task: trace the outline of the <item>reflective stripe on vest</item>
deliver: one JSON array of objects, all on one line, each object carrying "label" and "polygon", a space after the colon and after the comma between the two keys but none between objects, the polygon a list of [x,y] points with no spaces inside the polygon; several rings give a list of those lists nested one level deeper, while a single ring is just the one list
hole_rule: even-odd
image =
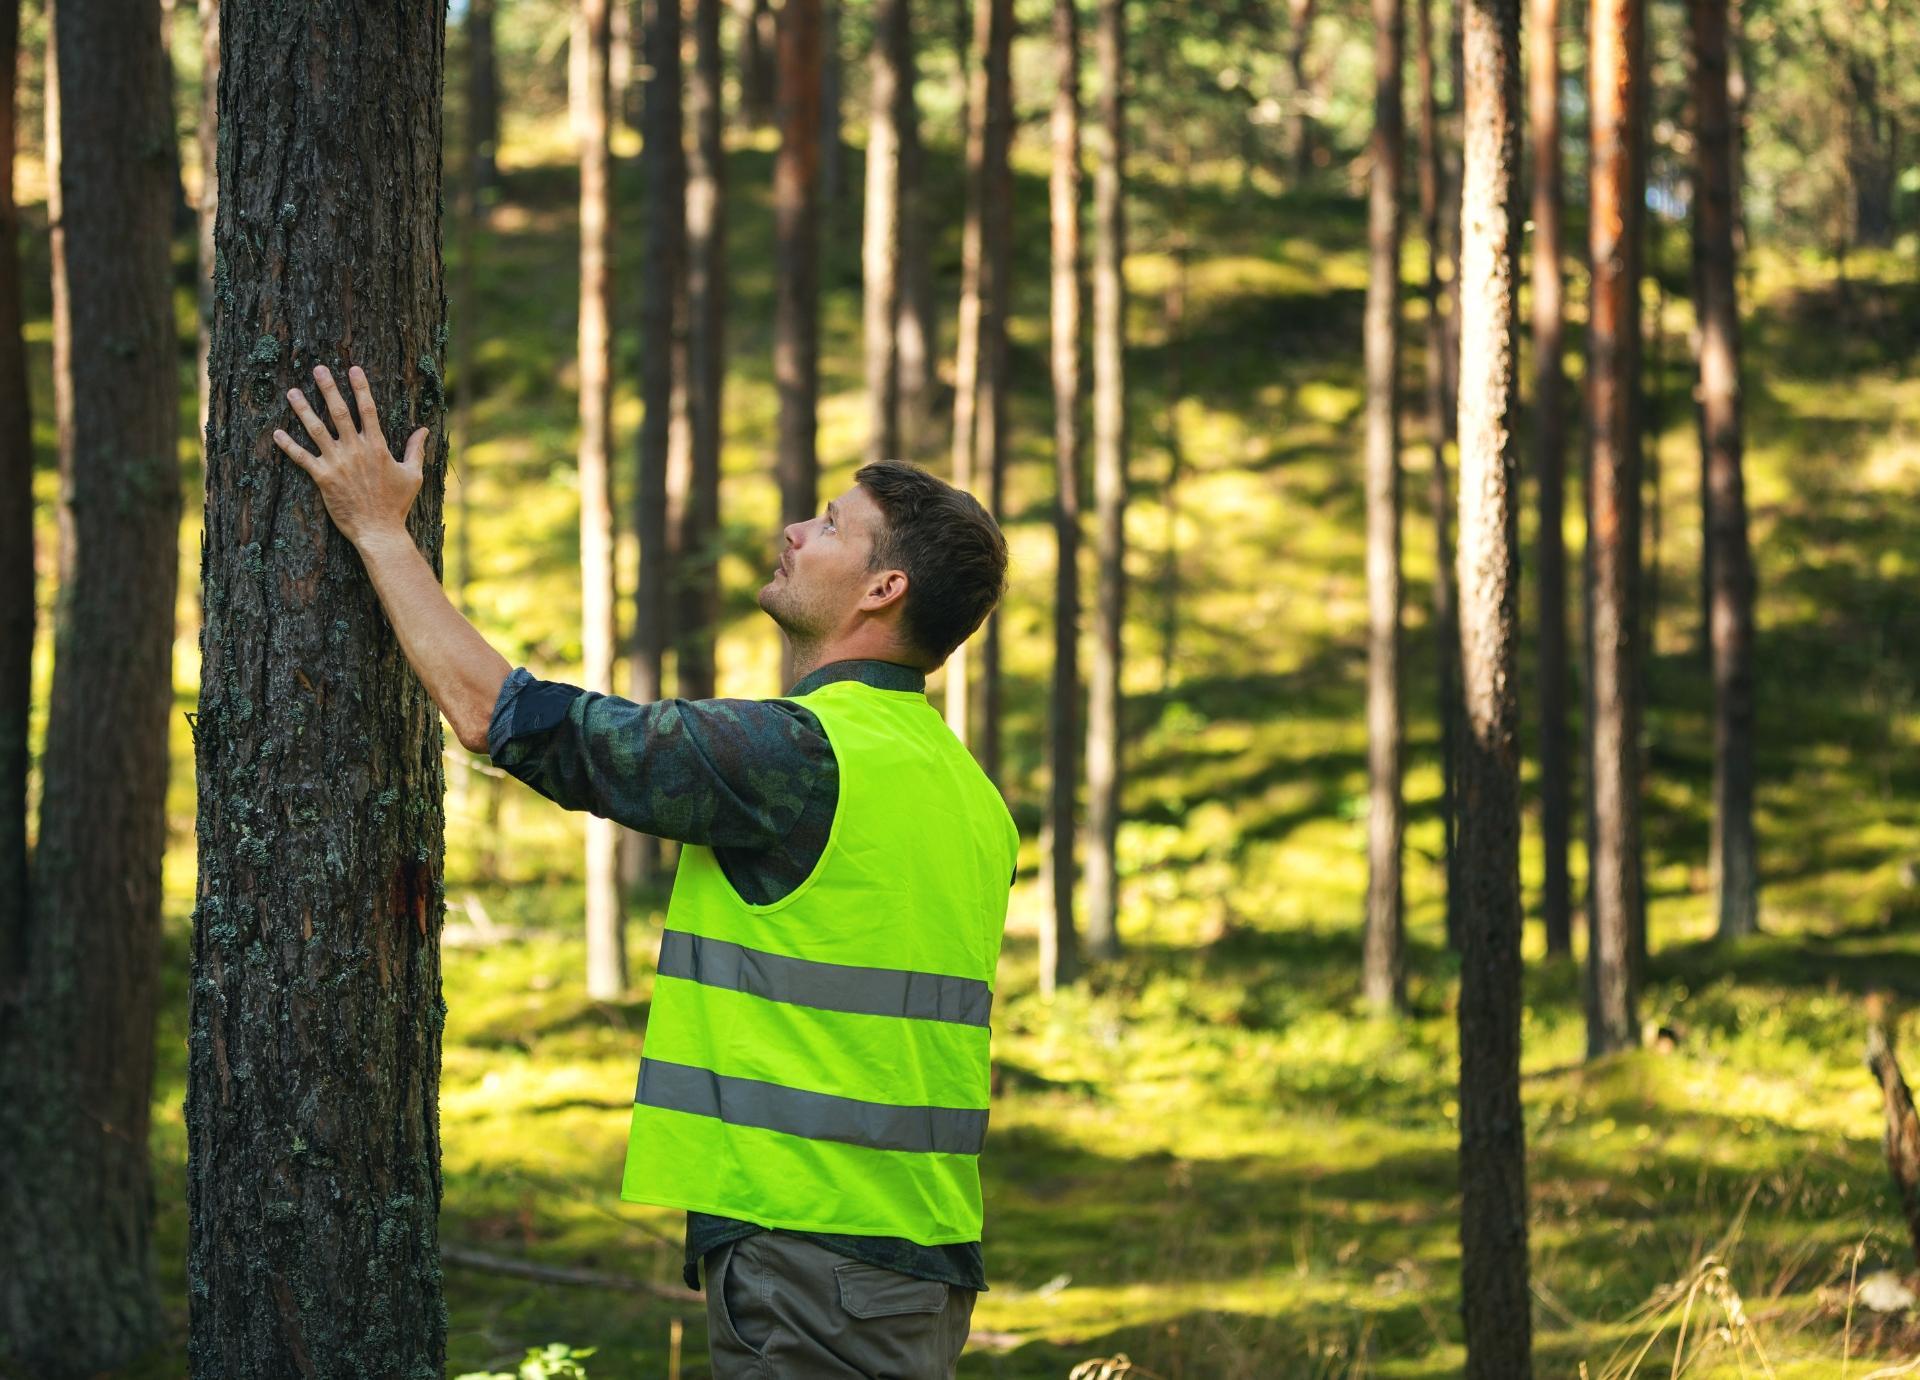
[{"label": "reflective stripe on vest", "polygon": [[759,906],[742,900],[709,847],[682,847],[652,990],[621,1197],[801,1231],[901,1237],[926,1245],[976,1241],[983,1235],[979,1167],[988,1121],[992,991],[1019,837],[1003,799],[924,695],[840,680],[795,699],[816,714],[839,767],[839,796],[828,840],[812,874],[780,900]]},{"label": "reflective stripe on vest", "polygon": [[984,981],[939,974],[818,962],[768,952],[721,940],[668,930],[663,935],[657,971],[661,974],[783,1002],[824,1010],[940,1021],[988,1027],[993,993]]},{"label": "reflective stripe on vest", "polygon": [[815,1093],[762,1081],[718,1075],[707,1069],[642,1059],[636,1103],[716,1118],[732,1124],[757,1127],[812,1139],[836,1141],[880,1150],[977,1155],[984,1145],[989,1111],[938,1107],[898,1106]]}]

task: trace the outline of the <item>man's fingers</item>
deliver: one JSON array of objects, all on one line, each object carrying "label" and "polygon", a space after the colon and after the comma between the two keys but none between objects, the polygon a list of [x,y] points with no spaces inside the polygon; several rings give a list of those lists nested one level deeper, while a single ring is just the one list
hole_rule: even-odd
[{"label": "man's fingers", "polygon": [[403,464],[409,467],[419,467],[423,461],[424,451],[429,432],[427,428],[423,427],[415,431],[409,439],[405,449]]},{"label": "man's fingers", "polygon": [[289,389],[288,397],[292,410],[305,426],[309,436],[324,454],[335,443],[335,438],[313,408],[301,389]]},{"label": "man's fingers", "polygon": [[349,375],[360,417],[362,434],[384,447],[386,443],[380,424],[377,410],[366,373],[359,365],[350,367]]},{"label": "man's fingers", "polygon": [[323,366],[315,366],[314,375],[340,438],[344,440],[356,431],[351,414],[343,397],[340,393],[330,372]]},{"label": "man's fingers", "polygon": [[318,462],[318,458],[297,445],[289,434],[283,430],[274,430],[273,439],[282,451],[304,469],[311,471],[311,466]]}]

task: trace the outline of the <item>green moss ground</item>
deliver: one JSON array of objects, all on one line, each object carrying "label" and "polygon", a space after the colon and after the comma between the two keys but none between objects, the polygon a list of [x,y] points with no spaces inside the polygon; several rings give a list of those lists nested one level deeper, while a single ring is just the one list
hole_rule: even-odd
[{"label": "green moss ground", "polygon": [[[1194,190],[1192,297],[1184,340],[1163,334],[1172,191],[1146,176],[1136,186],[1132,280],[1133,486],[1123,961],[1048,1006],[1036,996],[1037,861],[1051,585],[1043,170],[1022,172],[1008,529],[1017,570],[1007,608],[1008,794],[1030,840],[1013,902],[996,1022],[997,1095],[986,1168],[989,1274],[963,1376],[1039,1378],[1118,1351],[1160,1378],[1443,1376],[1458,1372],[1454,964],[1441,942],[1438,791],[1428,609],[1433,565],[1417,407],[1407,406],[1409,733],[1407,866],[1413,1015],[1393,1026],[1357,1014],[1364,808],[1359,326],[1364,280],[1362,208],[1339,198]],[[1920,626],[1910,602],[1920,564],[1920,299],[1909,262],[1861,263],[1847,305],[1825,287],[1821,266],[1769,254],[1751,277],[1748,452],[1760,594],[1761,828],[1766,936],[1731,949],[1713,945],[1704,871],[1711,730],[1697,635],[1697,458],[1690,415],[1673,405],[1662,441],[1666,534],[1651,687],[1646,835],[1654,959],[1643,1012],[1679,1033],[1678,1049],[1586,1066],[1576,970],[1542,965],[1538,924],[1529,919],[1525,1083],[1540,1374],[1668,1374],[1687,1297],[1686,1374],[1842,1375],[1844,1351],[1897,1358],[1913,1341],[1844,1316],[1819,1291],[1905,1254],[1879,1147],[1878,1099],[1861,1065],[1862,993],[1873,983],[1920,994]],[[509,782],[491,826],[484,778],[450,767],[448,892],[537,937],[446,954],[443,1238],[504,1255],[673,1283],[680,1260],[675,1215],[619,1203],[617,1184],[650,981],[642,963],[630,1003],[597,1005],[580,994],[580,822]],[[454,460],[472,507],[474,618],[508,656],[554,678],[578,673],[576,492],[572,467],[573,177],[549,128],[509,144],[505,193],[480,244],[473,440]],[[735,152],[722,685],[727,694],[776,693],[777,639],[750,599],[774,552],[768,152]],[[700,1309],[601,1289],[542,1285],[454,1268],[448,1271],[451,1373],[504,1366],[549,1340],[596,1347],[593,1376],[664,1376],[671,1319],[686,1320],[686,1377],[706,1375]],[[153,1139],[160,1265],[175,1335],[136,1376],[184,1375],[184,1039],[194,848],[191,740],[174,718],[165,981]],[[821,447],[829,492],[846,485],[860,449],[857,237],[850,207],[826,237]],[[182,536],[178,708],[195,704],[198,478],[190,346],[182,354],[182,454],[192,488]],[[54,495],[45,288],[30,328],[41,460],[42,607],[50,614]],[[621,223],[621,512],[631,494],[638,224]],[[959,180],[948,153],[934,175],[941,301],[955,295]],[[1186,461],[1174,511],[1161,502],[1173,427]],[[635,948],[658,932],[660,897],[635,898]],[[1532,813],[1522,865],[1530,900],[1541,868]],[[1529,749],[1536,731],[1530,653],[1520,685]],[[1163,390],[1176,351],[1190,391],[1175,409]],[[1680,357],[1685,307],[1675,304],[1667,357]],[[36,663],[42,715],[52,650]]]}]

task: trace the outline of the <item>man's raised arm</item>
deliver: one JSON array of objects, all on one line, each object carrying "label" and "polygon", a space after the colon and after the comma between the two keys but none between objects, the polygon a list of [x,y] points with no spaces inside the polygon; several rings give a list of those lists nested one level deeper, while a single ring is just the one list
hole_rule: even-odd
[{"label": "man's raised arm", "polygon": [[428,430],[421,427],[409,438],[403,459],[396,463],[385,440],[366,374],[356,365],[349,370],[361,421],[357,426],[328,369],[318,365],[313,374],[333,422],[331,431],[298,388],[287,396],[319,454],[302,449],[284,430],[273,433],[277,445],[316,481],[333,522],[358,551],[409,662],[463,745],[473,752],[484,752],[492,712],[512,667],[451,603],[404,523],[422,482],[422,460]]}]

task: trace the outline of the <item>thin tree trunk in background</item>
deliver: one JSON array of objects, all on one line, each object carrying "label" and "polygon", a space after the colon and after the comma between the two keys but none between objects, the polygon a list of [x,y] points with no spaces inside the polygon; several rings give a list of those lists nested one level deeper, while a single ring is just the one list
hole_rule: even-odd
[{"label": "thin tree trunk in background", "polygon": [[1727,0],[1695,0],[1690,6],[1696,120],[1694,202],[1702,286],[1700,384],[1706,419],[1707,454],[1706,523],[1713,533],[1711,636],[1715,698],[1712,870],[1720,937],[1740,938],[1758,930],[1758,868],[1753,816],[1754,776],[1754,577],[1749,542],[1743,471],[1739,317],[1734,224],[1734,135],[1727,69],[1730,49]]},{"label": "thin tree trunk in background", "polygon": [[1423,294],[1428,315],[1424,364],[1430,450],[1429,505],[1434,521],[1436,556],[1433,598],[1442,776],[1441,807],[1446,878],[1445,923],[1449,946],[1458,949],[1457,850],[1458,629],[1456,616],[1450,519],[1453,502],[1445,450],[1455,428],[1446,386],[1447,325],[1441,267],[1446,248],[1440,232],[1440,198],[1444,175],[1434,82],[1432,0],[1417,0],[1417,66],[1421,112],[1418,161],[1419,203],[1428,262]]},{"label": "thin tree trunk in background", "polygon": [[1661,442],[1665,401],[1665,321],[1668,298],[1659,268],[1660,237],[1656,226],[1650,242],[1649,265],[1645,277],[1653,288],[1652,321],[1644,326],[1645,354],[1641,425],[1645,485],[1642,504],[1646,523],[1645,561],[1642,579],[1641,620],[1637,636],[1642,650],[1643,677],[1647,660],[1658,654],[1663,565],[1664,499]]},{"label": "thin tree trunk in background", "polygon": [[908,0],[874,0],[874,38],[869,61],[869,131],[866,155],[863,250],[863,310],[865,377],[869,417],[866,455],[869,462],[897,458],[900,453],[899,400],[899,330],[901,298],[901,147],[896,122]]},{"label": "thin tree trunk in background", "polygon": [[[644,271],[639,288],[641,426],[638,433],[634,521],[639,550],[633,629],[628,651],[628,692],[635,701],[650,702],[665,696],[665,655],[674,635],[672,622],[675,569],[671,551],[672,519],[668,477],[673,458],[678,319],[686,253],[685,156],[682,138],[680,0],[643,0],[641,16],[643,63],[640,172],[643,201]],[[636,834],[622,841],[625,879],[642,886],[652,881],[660,866],[660,843],[650,835]]]},{"label": "thin tree trunk in background", "polygon": [[[169,236],[177,184],[174,163],[153,153],[172,147],[173,123],[157,7],[134,0],[60,0],[50,17],[48,85],[57,91],[54,217],[62,232],[55,260],[69,397],[85,398],[60,448],[61,573],[38,836],[24,916],[9,916],[7,984],[0,988],[0,1105],[8,1108],[9,1132],[0,1138],[0,1210],[8,1227],[0,1251],[0,1328],[15,1362],[36,1375],[81,1375],[124,1366],[155,1340],[163,1324],[151,1253],[153,1191],[147,1146],[155,1060],[172,650],[181,502]],[[11,528],[9,576],[25,576],[28,612],[8,630],[31,638],[31,550]],[[24,395],[16,395],[8,426],[24,422]]]},{"label": "thin tree trunk in background", "polygon": [[[1011,51],[1017,17],[1011,0],[994,0],[993,8],[1004,10],[994,25],[993,43],[986,56],[989,139],[987,145],[984,240],[986,275],[981,367],[982,405],[975,433],[977,471],[984,475],[987,510],[998,520],[1005,512],[1005,483],[1008,460],[1007,419],[1010,390],[1008,330],[1012,311],[1012,234],[1013,184],[1011,149],[1014,132]],[[996,785],[1000,780],[1003,719],[1002,618],[997,610],[989,615],[981,635],[979,765]]]},{"label": "thin tree trunk in background", "polygon": [[741,119],[747,128],[762,128],[773,120],[776,81],[777,15],[769,0],[741,0],[738,9],[741,21],[740,56]]},{"label": "thin tree trunk in background", "polygon": [[198,323],[196,357],[196,384],[198,404],[198,431],[203,443],[208,417],[209,391],[208,366],[213,308],[214,234],[217,205],[217,105],[219,62],[219,0],[198,0],[197,16],[201,49],[202,77],[200,106],[197,115],[197,138],[201,183],[197,200]]},{"label": "thin tree trunk in background", "polygon": [[1288,57],[1292,97],[1291,159],[1296,187],[1312,175],[1315,126],[1306,60],[1315,8],[1315,0],[1288,0],[1289,29],[1288,40]]},{"label": "thin tree trunk in background", "polygon": [[1180,432],[1180,413],[1185,391],[1184,332],[1192,250],[1191,188],[1192,180],[1192,147],[1189,132],[1184,127],[1177,132],[1174,154],[1177,178],[1171,221],[1173,272],[1168,281],[1163,307],[1167,348],[1165,433],[1168,467],[1162,498],[1164,545],[1161,573],[1161,691],[1166,694],[1173,686],[1179,621],[1180,574],[1179,545],[1180,487],[1185,461]]},{"label": "thin tree trunk in background", "polygon": [[[617,585],[615,568],[612,463],[612,230],[610,133],[611,113],[609,0],[580,0],[580,22],[574,32],[582,40],[580,158],[580,289],[578,322],[580,554],[582,585],[583,688],[612,694],[617,642]],[[594,814],[586,817],[585,910],[587,950],[586,988],[590,999],[617,1000],[627,988],[625,921],[617,867],[618,825]]]},{"label": "thin tree trunk in background", "polygon": [[846,194],[845,144],[843,139],[844,57],[842,50],[842,6],[840,0],[822,0],[822,23],[820,196],[826,215],[836,218]]},{"label": "thin tree trunk in background", "polygon": [[1639,1043],[1634,925],[1642,884],[1637,742],[1638,664],[1633,641],[1638,621],[1640,459],[1633,393],[1638,379],[1639,331],[1635,242],[1639,226],[1635,115],[1639,108],[1644,0],[1593,0],[1589,28],[1591,301],[1589,362],[1590,478],[1589,543],[1593,585],[1588,633],[1592,707],[1589,741],[1593,848],[1590,866],[1588,1051],[1591,1058]]},{"label": "thin tree trunk in background", "polygon": [[1404,1007],[1402,868],[1403,799],[1402,768],[1400,464],[1398,395],[1400,214],[1399,179],[1403,159],[1402,64],[1404,22],[1402,0],[1373,0],[1375,93],[1369,201],[1369,277],[1365,315],[1367,564],[1369,621],[1367,714],[1369,779],[1368,884],[1362,991],[1369,1005],[1383,1012]]},{"label": "thin tree trunk in background", "polygon": [[[953,483],[965,489],[984,487],[983,504],[997,517],[1001,512],[1006,378],[1006,312],[1009,300],[1011,173],[1008,159],[1011,134],[1010,48],[1013,17],[1011,0],[980,0],[976,13],[968,143],[968,183],[956,363]],[[998,619],[991,615],[981,637],[982,708],[979,739],[970,739],[971,643],[959,646],[946,663],[946,720],[961,742],[972,741],[984,771],[998,780]]]},{"label": "thin tree trunk in background", "polygon": [[[821,23],[820,0],[784,0],[778,24],[778,120],[782,138],[774,167],[775,265],[774,373],[779,403],[777,468],[783,526],[813,517],[818,496],[817,428],[819,300],[819,158]],[[781,692],[792,685],[792,647],[784,645]]]},{"label": "thin tree trunk in background", "polygon": [[6,1006],[24,972],[28,906],[27,802],[32,659],[36,617],[31,416],[23,335],[22,272],[19,251],[19,219],[13,191],[19,45],[19,0],[0,0],[0,77],[5,80],[4,104],[0,104],[0,1041],[6,1040]]},{"label": "thin tree trunk in background", "polygon": [[494,38],[495,0],[469,0],[466,27],[468,47],[467,122],[478,203],[484,206],[498,185],[497,149],[499,140],[500,101]]},{"label": "thin tree trunk in background", "polygon": [[686,399],[693,486],[682,542],[682,596],[676,621],[681,631],[679,690],[684,697],[705,698],[717,695],[716,644],[721,613],[719,573],[719,515],[727,289],[725,163],[719,0],[692,0],[690,39],[693,59],[686,72],[685,119],[690,126],[686,180]]},{"label": "thin tree trunk in background", "polygon": [[1056,570],[1054,622],[1054,666],[1049,703],[1048,875],[1051,883],[1051,917],[1039,927],[1040,987],[1044,997],[1077,978],[1080,968],[1074,909],[1077,860],[1080,694],[1078,652],[1080,597],[1081,336],[1082,332],[1080,45],[1077,0],[1054,0],[1052,32],[1055,64],[1055,92],[1050,125],[1052,156],[1050,183],[1051,259],[1051,373],[1054,409]]},{"label": "thin tree trunk in background", "polygon": [[1125,621],[1125,514],[1128,461],[1125,356],[1126,17],[1124,0],[1100,0],[1096,33],[1096,55],[1101,87],[1098,107],[1101,147],[1094,178],[1093,329],[1093,405],[1097,578],[1095,636],[1088,697],[1086,950],[1092,961],[1109,960],[1119,953],[1117,843],[1123,776],[1121,667]]},{"label": "thin tree trunk in background", "polygon": [[900,443],[905,455],[923,457],[935,448],[938,339],[938,327],[926,205],[926,155],[922,139],[917,98],[917,61],[913,38],[912,4],[904,3],[901,10],[902,45],[894,122],[900,150],[900,257],[901,295],[897,334]]},{"label": "thin tree trunk in background", "polygon": [[1540,778],[1544,864],[1541,904],[1548,956],[1571,955],[1571,887],[1569,871],[1573,762],[1567,715],[1569,649],[1566,606],[1565,497],[1566,435],[1563,327],[1564,316],[1562,166],[1560,113],[1559,0],[1530,0],[1528,86],[1533,161],[1532,214],[1534,227],[1531,269],[1534,384],[1533,444],[1537,485],[1539,612],[1537,696],[1540,707]]},{"label": "thin tree trunk in background", "polygon": [[1519,1084],[1522,1010],[1518,673],[1519,601],[1516,323],[1521,222],[1520,181],[1521,142],[1519,0],[1467,0],[1463,137],[1463,207],[1460,266],[1460,585],[1465,742],[1462,756],[1460,1074],[1461,1285],[1468,1380],[1527,1380],[1531,1373],[1524,1127]]},{"label": "thin tree trunk in background", "polygon": [[[343,384],[350,359],[368,372],[388,439],[431,427],[424,480],[408,528],[438,575],[445,467],[444,308],[440,238],[444,13],[438,4],[355,5],[336,0],[225,0],[222,9],[217,292],[206,516],[205,610],[197,733],[199,846],[187,1103],[191,1371],[206,1380],[313,1373],[439,1374],[445,1364],[446,1324],[436,1224],[441,1188],[437,1105],[443,1018],[438,930],[444,905],[441,729],[436,708],[405,659],[357,555],[333,528],[317,489],[263,439],[272,427],[294,428],[286,388],[312,389],[311,366],[324,362]],[[316,60],[289,60],[288,33],[298,31]]]},{"label": "thin tree trunk in background", "polygon": [[1464,118],[1463,97],[1465,84],[1464,51],[1465,7],[1471,0],[1452,0],[1448,45],[1450,90],[1443,123],[1451,131],[1442,152],[1444,175],[1440,190],[1442,235],[1448,249],[1444,259],[1447,265],[1443,378],[1446,402],[1445,415],[1449,441],[1455,439],[1459,370],[1460,282],[1458,266],[1462,226]]},{"label": "thin tree trunk in background", "polygon": [[971,57],[975,20],[975,7],[984,0],[951,0],[952,34],[958,81],[959,100],[957,126],[963,140],[969,147],[973,125],[974,93]]}]

